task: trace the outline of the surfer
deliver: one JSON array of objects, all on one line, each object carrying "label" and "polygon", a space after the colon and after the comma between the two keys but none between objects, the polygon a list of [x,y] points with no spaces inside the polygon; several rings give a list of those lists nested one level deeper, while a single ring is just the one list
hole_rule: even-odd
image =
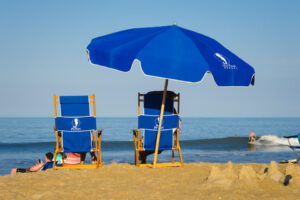
[{"label": "surfer", "polygon": [[249,141],[251,142],[255,142],[256,138],[255,132],[253,130],[249,136]]}]

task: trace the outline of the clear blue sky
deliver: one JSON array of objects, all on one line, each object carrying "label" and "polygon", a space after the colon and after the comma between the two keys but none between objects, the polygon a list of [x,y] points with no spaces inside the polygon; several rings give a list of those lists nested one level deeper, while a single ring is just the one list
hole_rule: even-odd
[{"label": "clear blue sky", "polygon": [[181,93],[181,112],[182,116],[201,117],[293,117],[300,116],[300,1],[293,0],[269,1],[254,0],[244,1],[237,0],[197,1],[161,1],[157,0],[149,1],[138,0],[134,1],[33,1],[0,1],[0,116],[5,117],[14,117],[53,116],[53,94],[62,95],[96,94],[96,100],[97,116],[136,116],[137,110],[137,93],[163,89],[164,82],[162,79],[145,77],[137,66],[128,73],[119,72],[91,65],[88,61],[85,49],[92,38],[124,29],[140,27],[169,25],[176,21],[179,26],[190,29],[211,37],[215,39],[232,51],[255,68],[256,72],[256,85],[252,87],[217,87],[210,76],[205,77],[201,83],[191,84],[173,81],[169,81],[169,89]]}]

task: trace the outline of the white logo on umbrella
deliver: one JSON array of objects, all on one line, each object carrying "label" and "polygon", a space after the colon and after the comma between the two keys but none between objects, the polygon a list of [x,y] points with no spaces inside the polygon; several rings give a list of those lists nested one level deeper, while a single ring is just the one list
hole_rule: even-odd
[{"label": "white logo on umbrella", "polygon": [[229,59],[226,58],[226,57],[219,53],[215,53],[214,56],[218,61],[222,63],[224,69],[229,69],[234,70],[238,69],[236,65],[231,65]]},{"label": "white logo on umbrella", "polygon": [[215,53],[215,56],[219,58],[224,64],[228,64],[227,60],[220,54],[219,53]]}]

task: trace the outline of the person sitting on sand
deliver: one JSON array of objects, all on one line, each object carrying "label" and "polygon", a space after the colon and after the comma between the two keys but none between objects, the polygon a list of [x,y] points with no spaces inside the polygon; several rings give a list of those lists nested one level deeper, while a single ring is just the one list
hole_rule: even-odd
[{"label": "person sitting on sand", "polygon": [[[141,164],[146,164],[147,162],[147,156],[153,154],[154,154],[155,151],[140,151],[139,153],[139,157],[141,161]],[[160,153],[164,150],[160,150],[159,149],[158,154],[162,154]]]},{"label": "person sitting on sand", "polygon": [[45,170],[53,168],[53,163],[52,158],[53,160],[53,154],[50,152],[49,152],[45,154],[45,163],[42,161],[40,159],[38,163],[34,165],[29,168],[13,168],[10,173],[10,174],[23,173],[32,172],[45,171]]},{"label": "person sitting on sand", "polygon": [[81,157],[80,153],[74,153],[70,152],[69,154],[68,152],[66,159],[64,160],[64,164],[67,165],[76,165],[80,164],[81,158]]},{"label": "person sitting on sand", "polygon": [[249,141],[251,142],[255,142],[256,138],[255,132],[253,130],[249,136]]}]

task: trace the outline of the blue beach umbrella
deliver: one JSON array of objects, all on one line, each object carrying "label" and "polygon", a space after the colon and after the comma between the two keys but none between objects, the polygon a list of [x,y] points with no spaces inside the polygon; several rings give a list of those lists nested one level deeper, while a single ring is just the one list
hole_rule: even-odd
[{"label": "blue beach umbrella", "polygon": [[98,37],[92,40],[87,48],[90,62],[94,64],[125,72],[129,71],[134,61],[138,60],[142,70],[145,75],[163,78],[165,79],[165,84],[160,116],[153,166],[155,167],[157,158],[158,146],[159,142],[167,88],[168,84],[168,79],[178,80],[188,82],[197,82],[201,81],[206,73],[211,73],[215,81],[218,86],[245,86],[254,85],[255,76],[255,72],[254,68],[228,50],[215,40],[199,33],[186,29],[176,25],[168,26],[130,29]]}]

